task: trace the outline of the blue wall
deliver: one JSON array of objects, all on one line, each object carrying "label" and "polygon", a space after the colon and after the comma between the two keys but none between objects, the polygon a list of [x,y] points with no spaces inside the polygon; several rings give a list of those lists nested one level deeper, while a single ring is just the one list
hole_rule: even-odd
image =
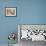
[{"label": "blue wall", "polygon": [[[15,0],[5,1],[7,0],[3,1],[1,0],[0,3],[0,45],[2,43],[3,44],[7,44],[8,42],[7,35],[8,37],[9,32],[16,32],[17,33],[18,32],[17,27],[18,24],[46,24],[46,0]],[[5,14],[5,7],[16,7],[17,9],[17,16],[15,17],[6,17]],[[16,41],[17,43],[17,40]]]}]

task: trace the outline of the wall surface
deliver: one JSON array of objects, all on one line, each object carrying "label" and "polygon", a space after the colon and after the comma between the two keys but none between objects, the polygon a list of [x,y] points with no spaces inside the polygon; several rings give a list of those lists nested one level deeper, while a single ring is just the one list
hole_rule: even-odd
[{"label": "wall surface", "polygon": [[[46,0],[8,0],[10,1],[4,0],[0,0],[0,44],[7,44],[8,43],[8,39],[7,39],[9,32],[16,32],[17,35],[18,30],[17,29],[17,25],[20,24],[46,24]],[[15,17],[6,17],[5,14],[5,7],[16,7],[17,9],[17,16]],[[16,42],[17,44],[17,40],[16,38]]]}]

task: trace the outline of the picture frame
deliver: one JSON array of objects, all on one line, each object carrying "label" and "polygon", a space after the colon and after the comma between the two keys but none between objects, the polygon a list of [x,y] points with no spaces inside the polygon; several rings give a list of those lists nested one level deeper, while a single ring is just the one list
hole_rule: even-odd
[{"label": "picture frame", "polygon": [[9,17],[9,16],[12,17],[17,16],[16,11],[17,13],[17,8],[15,7],[6,7],[5,10],[5,15]]},{"label": "picture frame", "polygon": [[[31,41],[46,41],[46,24],[18,24],[18,42],[21,42],[22,40],[31,40]],[[22,31],[24,30],[24,31],[27,31],[28,30],[28,35],[26,34],[26,36],[28,36],[27,39],[25,37],[22,37]],[[25,33],[23,32],[23,34]],[[23,36],[25,36],[24,34]],[[21,39],[21,37],[23,38]],[[32,33],[32,32],[34,32]],[[38,35],[40,35],[38,36]],[[33,36],[33,37],[32,36]],[[32,37],[32,38],[31,37]]]}]

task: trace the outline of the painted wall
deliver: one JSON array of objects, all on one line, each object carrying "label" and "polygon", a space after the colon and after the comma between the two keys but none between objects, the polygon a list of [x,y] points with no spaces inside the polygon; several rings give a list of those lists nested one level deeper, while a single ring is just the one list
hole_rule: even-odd
[{"label": "painted wall", "polygon": [[[17,29],[17,25],[20,24],[46,24],[46,0],[15,0],[5,1],[7,0],[3,1],[5,0],[0,0],[0,44],[7,44],[8,42],[7,35],[8,37],[9,32],[16,32],[17,35],[18,30]],[[5,7],[16,7],[17,9],[17,16],[15,17],[6,17],[5,14]],[[16,42],[17,44],[17,40],[16,38]]]}]

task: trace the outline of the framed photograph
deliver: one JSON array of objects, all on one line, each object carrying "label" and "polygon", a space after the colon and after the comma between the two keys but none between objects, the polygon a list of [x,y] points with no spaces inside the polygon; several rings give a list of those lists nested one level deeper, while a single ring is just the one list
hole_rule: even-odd
[{"label": "framed photograph", "polygon": [[26,40],[37,41],[46,41],[46,24],[19,24],[18,27],[18,42],[19,42],[23,43],[21,41],[25,40],[28,41]]},{"label": "framed photograph", "polygon": [[16,8],[14,7],[8,7],[5,9],[6,11],[5,10],[6,14],[5,12],[6,16],[16,16]]}]

